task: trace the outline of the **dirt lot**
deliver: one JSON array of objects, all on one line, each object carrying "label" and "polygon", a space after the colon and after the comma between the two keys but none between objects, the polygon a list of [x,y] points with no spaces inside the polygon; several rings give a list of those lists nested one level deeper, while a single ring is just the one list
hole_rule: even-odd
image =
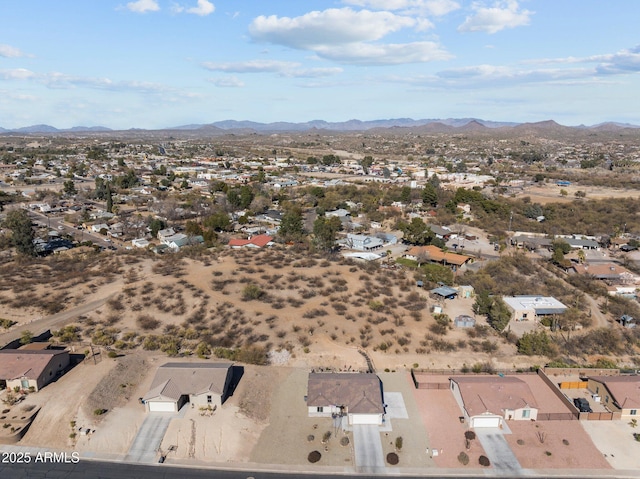
[{"label": "dirt lot", "polygon": [[[586,199],[624,198],[636,198],[640,196],[640,191],[636,190],[609,188],[604,187],[582,186],[575,184],[568,186],[559,186],[550,183],[548,184],[531,186],[524,189],[518,196],[526,196],[530,197],[532,202],[543,204],[563,202],[570,202],[576,200],[575,193],[580,190],[586,192]],[[560,193],[561,190],[565,190],[568,194],[563,197]]]}]

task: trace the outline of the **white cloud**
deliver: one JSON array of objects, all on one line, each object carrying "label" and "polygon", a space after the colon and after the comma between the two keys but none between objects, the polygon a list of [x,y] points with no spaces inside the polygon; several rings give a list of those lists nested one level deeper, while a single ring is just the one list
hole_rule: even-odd
[{"label": "white cloud", "polygon": [[296,49],[312,51],[320,57],[344,63],[375,65],[398,64],[413,62],[422,62],[451,57],[435,42],[417,42],[401,44],[388,44],[374,43],[387,35],[406,28],[412,28],[419,31],[433,26],[428,20],[399,15],[386,11],[375,12],[367,10],[354,11],[351,7],[310,12],[296,18],[271,16],[260,16],[254,19],[249,28],[250,36],[256,41],[277,44]]},{"label": "white cloud", "polygon": [[467,16],[463,24],[458,27],[458,31],[463,32],[484,32],[493,34],[505,29],[528,25],[533,12],[526,10],[520,10],[517,0],[498,0],[490,7],[484,6],[485,4],[476,1],[471,7],[474,11],[473,15]]},{"label": "white cloud", "polygon": [[216,78],[208,80],[216,86],[226,88],[235,88],[244,87],[244,83],[236,77],[230,77]]},{"label": "white cloud", "polygon": [[283,77],[312,78],[324,77],[342,73],[342,68],[335,67],[321,68],[310,68],[306,69],[302,68],[300,63],[274,60],[250,60],[252,61],[229,63],[220,63],[206,62],[201,65],[211,71],[219,71],[229,73],[275,73]]},{"label": "white cloud", "polygon": [[283,76],[299,78],[318,78],[332,76],[343,72],[343,69],[338,67],[330,67],[326,68],[319,68],[299,69],[295,69],[290,71],[286,71],[282,72]]},{"label": "white cloud", "polygon": [[389,12],[374,12],[366,10],[356,11],[349,8],[344,8],[310,12],[296,18],[272,16],[260,16],[254,19],[249,28],[253,40],[279,44],[298,49],[312,49],[318,46],[377,40],[388,34],[404,28],[416,26],[417,21],[411,17],[399,16]]},{"label": "white cloud", "polygon": [[222,63],[206,62],[201,65],[208,70],[235,73],[257,73],[272,72],[279,73],[299,67],[301,64],[294,62],[278,61],[272,60],[253,60],[244,62]]},{"label": "white cloud", "polygon": [[144,13],[152,11],[156,11],[160,10],[159,4],[158,4],[157,0],[139,0],[127,3],[127,8],[131,11],[138,13]]},{"label": "white cloud", "polygon": [[460,8],[460,4],[453,0],[343,0],[343,3],[378,10],[400,11],[407,14],[424,14],[436,16],[442,16],[447,14]]},{"label": "white cloud", "polygon": [[404,44],[379,44],[357,43],[344,45],[336,47],[324,47],[316,49],[319,56],[342,63],[365,65],[395,65],[409,63],[416,63],[450,59],[451,55],[434,42],[416,42]]},{"label": "white cloud", "polygon": [[0,70],[0,78],[4,80],[22,80],[34,78],[37,76],[35,73],[26,69],[20,68],[17,69]]},{"label": "white cloud", "polygon": [[190,8],[185,11],[188,13],[195,14],[201,16],[206,16],[214,12],[215,8],[214,4],[206,0],[197,0],[197,6]]},{"label": "white cloud", "polygon": [[11,58],[15,58],[25,56],[20,50],[16,48],[9,45],[4,44],[0,44],[0,57]]}]

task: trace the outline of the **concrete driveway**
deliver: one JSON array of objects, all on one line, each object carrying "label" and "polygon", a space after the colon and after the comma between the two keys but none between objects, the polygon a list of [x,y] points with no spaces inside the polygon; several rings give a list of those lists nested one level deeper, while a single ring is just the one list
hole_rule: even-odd
[{"label": "concrete driveway", "polygon": [[353,432],[356,472],[372,474],[383,473],[386,471],[385,465],[384,454],[382,448],[379,426],[375,425],[353,425]]},{"label": "concrete driveway", "polygon": [[175,414],[169,413],[148,413],[136,436],[131,445],[128,453],[124,460],[126,462],[149,464],[157,463],[159,458],[158,451],[164,436],[172,419],[183,416],[187,408],[183,407],[180,413]]},{"label": "concrete driveway", "polygon": [[511,475],[516,477],[520,476],[522,472],[522,468],[517,459],[511,450],[503,435],[498,429],[490,428],[475,428],[476,435],[482,446],[487,456],[490,460],[496,474],[501,475]]}]

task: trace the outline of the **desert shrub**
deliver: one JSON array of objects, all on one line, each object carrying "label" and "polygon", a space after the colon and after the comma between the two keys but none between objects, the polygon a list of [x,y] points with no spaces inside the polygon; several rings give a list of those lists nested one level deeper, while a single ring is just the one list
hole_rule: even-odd
[{"label": "desert shrub", "polygon": [[161,322],[155,318],[149,315],[140,315],[136,320],[136,322],[140,328],[146,331],[157,329],[160,326]]},{"label": "desert shrub", "polygon": [[252,284],[248,284],[243,288],[242,295],[242,299],[246,301],[253,300],[257,300],[264,296],[264,292],[258,285]]},{"label": "desert shrub", "polygon": [[469,456],[463,450],[457,457],[458,461],[463,465],[468,465],[469,461]]},{"label": "desert shrub", "polygon": [[479,464],[482,466],[487,467],[490,465],[490,461],[489,458],[483,455],[482,454],[479,458]]},{"label": "desert shrub", "polygon": [[308,461],[311,463],[317,463],[321,458],[321,454],[319,451],[315,451],[310,452],[308,456]]},{"label": "desert shrub", "polygon": [[396,450],[400,451],[402,449],[403,445],[403,438],[402,436],[398,436],[395,441],[395,446]]},{"label": "desert shrub", "polygon": [[388,453],[386,457],[387,463],[391,465],[397,465],[399,462],[399,457],[396,453],[392,452],[390,453]]},{"label": "desert shrub", "polygon": [[107,412],[107,409],[102,408],[98,408],[93,411],[94,415],[98,416],[103,415]]}]

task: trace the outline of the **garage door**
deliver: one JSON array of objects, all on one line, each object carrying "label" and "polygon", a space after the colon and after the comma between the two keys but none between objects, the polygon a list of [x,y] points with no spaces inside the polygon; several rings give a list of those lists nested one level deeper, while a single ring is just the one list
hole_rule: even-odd
[{"label": "garage door", "polygon": [[485,417],[472,417],[470,427],[477,428],[487,427],[491,427],[496,428],[500,426],[501,420],[500,416],[489,416]]},{"label": "garage door", "polygon": [[353,425],[378,425],[380,422],[380,416],[377,414],[350,414],[350,423]]},{"label": "garage door", "polygon": [[173,402],[169,402],[151,401],[147,404],[149,404],[149,412],[176,412],[176,404]]}]

